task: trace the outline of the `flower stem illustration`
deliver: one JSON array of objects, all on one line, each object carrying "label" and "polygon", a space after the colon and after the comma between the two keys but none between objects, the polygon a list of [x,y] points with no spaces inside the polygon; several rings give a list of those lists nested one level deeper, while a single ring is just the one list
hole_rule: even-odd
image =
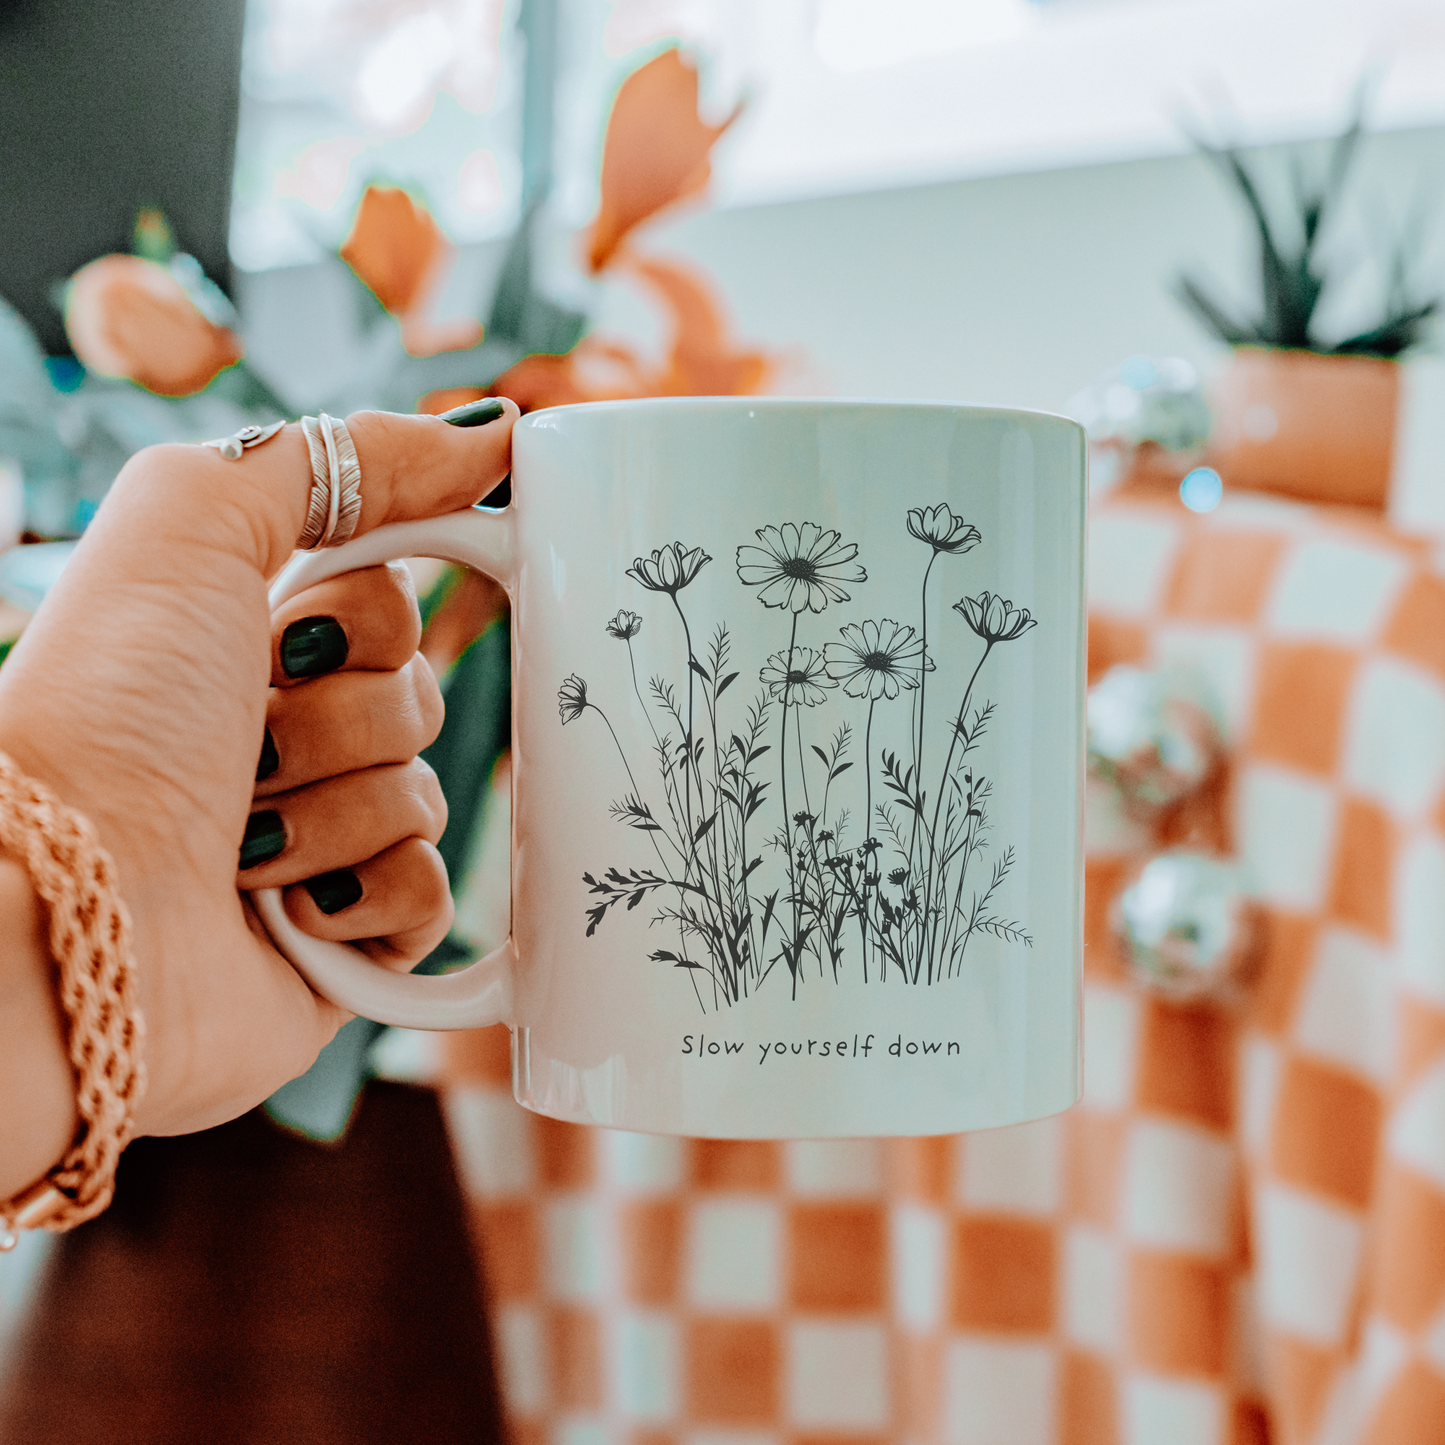
[{"label": "flower stem illustration", "polygon": [[[911,509],[906,516],[906,527],[911,536],[930,545],[931,553],[920,587],[920,633],[923,661],[918,681],[918,695],[914,702],[913,713],[916,735],[914,750],[915,767],[921,776],[924,765],[926,700],[926,671],[928,667],[928,584],[934,566],[940,554],[958,556],[968,552],[982,540],[977,529],[953,513],[946,504],[933,507]],[[916,841],[916,819],[913,839]]]},{"label": "flower stem illustration", "polygon": [[[996,911],[1016,857],[1007,846],[979,878],[991,840],[993,784],[975,762],[996,710],[974,699],[991,654],[1037,626],[1029,611],[986,590],[954,602],[956,636],[930,642],[930,583],[940,557],[961,558],[983,542],[979,530],[943,504],[908,511],[906,533],[927,545],[916,624],[885,617],[842,622],[820,637],[823,613],[852,602],[851,589],[868,581],[855,544],[812,521],[761,527],[736,550],[736,579],[765,609],[788,614],[786,633],[757,670],[758,691],[738,722],[732,689],[744,672],[727,625],[718,623],[701,658],[683,594],[713,558],[677,540],[636,559],[625,575],[643,591],[666,596],[672,607],[649,624],[676,638],[686,659],[686,694],[660,674],[641,687],[633,645],[645,625],[643,612],[620,608],[604,629],[627,646],[631,692],[643,714],[657,761],[657,784],[651,800],[639,786],[613,722],[574,672],[558,689],[563,724],[597,711],[622,759],[631,791],[610,809],[619,823],[648,835],[658,867],[616,865],[585,876],[589,938],[621,903],[627,913],[647,902],[672,943],[650,950],[650,960],[684,970],[703,1010],[736,1006],[765,984],[780,963],[792,996],[820,982],[929,985],[957,975],[973,938],[1032,946],[1024,925]],[[938,645],[951,660],[967,655],[968,637],[983,648],[964,665],[965,684],[950,718],[941,771],[930,771],[928,687]],[[773,744],[777,744],[771,778],[757,771]],[[651,631],[653,657],[673,646]],[[850,754],[861,724],[862,760]]]}]

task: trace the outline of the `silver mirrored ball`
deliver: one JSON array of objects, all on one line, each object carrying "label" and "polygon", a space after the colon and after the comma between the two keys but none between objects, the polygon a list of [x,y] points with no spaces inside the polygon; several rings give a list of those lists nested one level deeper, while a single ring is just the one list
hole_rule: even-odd
[{"label": "silver mirrored ball", "polygon": [[1090,690],[1087,702],[1087,734],[1090,771],[1116,785],[1127,811],[1136,816],[1151,816],[1197,791],[1213,773],[1222,755],[1222,737],[1203,700],[1204,688],[1195,679],[1121,664],[1111,669]]},{"label": "silver mirrored ball", "polygon": [[1178,1001],[1209,1000],[1227,1002],[1239,997],[1254,965],[1261,937],[1261,915],[1247,891],[1237,865],[1205,854],[1181,849],[1163,853],[1150,860],[1117,898],[1112,917],[1115,935],[1135,980],[1147,989]]}]

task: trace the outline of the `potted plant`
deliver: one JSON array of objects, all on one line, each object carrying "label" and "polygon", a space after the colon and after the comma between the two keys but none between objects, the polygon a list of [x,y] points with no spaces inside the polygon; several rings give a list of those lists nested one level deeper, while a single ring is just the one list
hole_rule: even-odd
[{"label": "potted plant", "polygon": [[1381,508],[1388,497],[1399,392],[1399,358],[1422,339],[1440,298],[1412,299],[1404,244],[1390,258],[1388,290],[1372,323],[1352,334],[1331,338],[1320,331],[1316,317],[1322,297],[1337,277],[1326,274],[1319,261],[1320,242],[1336,210],[1365,128],[1363,90],[1348,128],[1334,140],[1321,173],[1310,177],[1298,152],[1292,158],[1293,237],[1285,240],[1266,206],[1257,179],[1236,145],[1217,145],[1196,135],[1194,141],[1238,193],[1257,229],[1262,302],[1256,319],[1240,319],[1190,275],[1178,278],[1179,298],[1208,329],[1233,348],[1233,358],[1212,389],[1213,427],[1208,458],[1229,486],[1278,492],[1317,500]]}]

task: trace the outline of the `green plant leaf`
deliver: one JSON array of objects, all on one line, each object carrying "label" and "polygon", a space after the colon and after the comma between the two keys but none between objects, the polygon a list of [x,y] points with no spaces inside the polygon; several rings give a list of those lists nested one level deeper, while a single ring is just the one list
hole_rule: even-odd
[{"label": "green plant leaf", "polygon": [[1389,318],[1378,326],[1345,339],[1333,345],[1330,349],[1335,354],[1371,355],[1391,358],[1396,357],[1423,339],[1426,322],[1439,311],[1439,301],[1432,300]]},{"label": "green plant leaf", "polygon": [[1187,275],[1181,275],[1176,278],[1175,293],[1178,298],[1210,332],[1229,345],[1236,346],[1258,341],[1259,337],[1255,329],[1236,321],[1205,292],[1200,285]]},{"label": "green plant leaf", "polygon": [[1174,290],[1181,301],[1208,329],[1229,345],[1256,344],[1326,353],[1340,352],[1394,356],[1423,339],[1425,321],[1435,312],[1436,299],[1416,305],[1407,296],[1404,242],[1397,246],[1388,266],[1390,279],[1381,321],[1342,342],[1329,344],[1313,332],[1313,320],[1329,279],[1315,264],[1316,250],[1339,204],[1366,131],[1366,115],[1380,75],[1368,71],[1356,89],[1348,125],[1333,141],[1322,173],[1312,178],[1298,150],[1289,156],[1289,185],[1297,238],[1287,243],[1282,239],[1255,173],[1236,144],[1216,144],[1187,120],[1180,125],[1193,144],[1241,198],[1257,235],[1262,309],[1258,323],[1238,322],[1191,277],[1179,276]]}]

